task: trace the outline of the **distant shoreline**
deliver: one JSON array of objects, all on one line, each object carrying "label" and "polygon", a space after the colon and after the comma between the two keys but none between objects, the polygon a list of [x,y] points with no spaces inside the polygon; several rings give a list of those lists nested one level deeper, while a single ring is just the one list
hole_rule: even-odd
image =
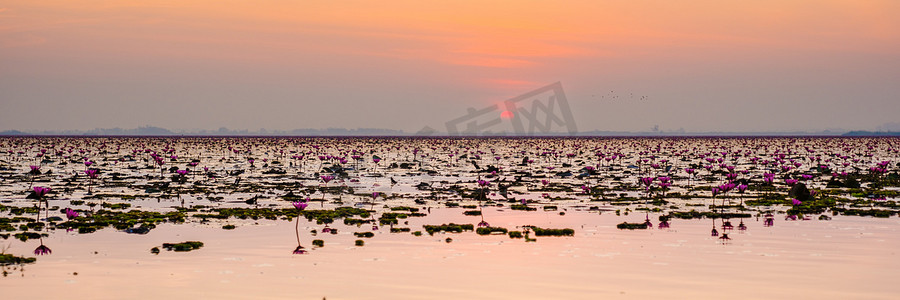
[{"label": "distant shoreline", "polygon": [[429,136],[407,135],[187,135],[71,135],[53,135],[31,134],[10,135],[0,134],[4,138],[401,138],[424,139],[440,139],[447,138],[451,139],[464,138],[482,138],[486,139],[495,138],[525,139],[532,138],[655,138],[854,138],[877,137],[900,137],[898,133],[890,134],[841,134],[829,135],[817,134],[813,135],[807,134],[756,135],[745,134],[725,135],[706,134],[688,135],[561,135],[514,135],[510,136],[492,135],[487,136],[471,135],[433,135]]},{"label": "distant shoreline", "polygon": [[314,129],[299,129],[287,131],[257,132],[249,132],[245,130],[230,130],[187,132],[178,133],[164,128],[147,126],[133,129],[97,129],[86,131],[57,131],[27,132],[16,130],[0,131],[0,136],[5,137],[258,137],[403,137],[432,137],[436,138],[479,137],[493,138],[508,137],[512,138],[517,137],[867,137],[900,136],[900,132],[892,131],[860,131],[838,132],[825,131],[817,132],[668,132],[587,131],[572,134],[565,132],[541,133],[530,135],[506,134],[502,133],[490,134],[466,134],[450,135],[440,132],[435,132],[428,134],[408,133],[400,130],[369,128],[346,129],[342,128]]}]

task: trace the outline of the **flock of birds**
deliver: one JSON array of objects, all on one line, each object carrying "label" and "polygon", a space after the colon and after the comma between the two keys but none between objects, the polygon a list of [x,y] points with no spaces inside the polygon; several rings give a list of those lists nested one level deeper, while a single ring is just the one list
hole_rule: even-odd
[{"label": "flock of birds", "polygon": [[[615,92],[614,90],[610,90],[609,93],[603,94],[605,95],[600,95],[601,100],[602,99],[608,99],[612,100],[627,99],[620,95]],[[644,101],[649,100],[650,97],[647,95],[640,95],[636,99],[633,92],[629,92],[628,95],[627,100],[633,100]],[[592,98],[596,98],[597,94],[592,94]]]}]

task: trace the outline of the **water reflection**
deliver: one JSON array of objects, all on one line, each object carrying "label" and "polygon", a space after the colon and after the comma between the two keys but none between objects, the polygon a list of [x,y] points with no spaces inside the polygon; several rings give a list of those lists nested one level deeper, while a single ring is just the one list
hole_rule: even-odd
[{"label": "water reflection", "polygon": [[646,227],[649,228],[653,228],[653,224],[650,220],[649,217],[649,213],[646,213],[645,216],[645,220],[644,225],[648,226]]},{"label": "water reflection", "polygon": [[[295,233],[298,245],[294,250],[292,254],[306,254],[307,252],[301,243],[299,233],[299,224],[301,217],[300,213],[296,217],[295,229]],[[304,210],[309,204],[305,201],[298,201],[292,203],[295,208],[299,211]]]},{"label": "water reflection", "polygon": [[48,247],[43,244],[43,241],[41,237],[40,242],[40,246],[39,246],[34,250],[34,254],[37,255],[47,255],[52,254],[52,250]]},{"label": "water reflection", "polygon": [[729,219],[723,219],[723,222],[722,227],[723,231],[729,230],[733,230],[734,226],[731,223]]},{"label": "water reflection", "polygon": [[670,227],[670,225],[668,221],[668,217],[666,216],[660,216],[659,218],[660,222],[658,228],[661,229],[666,229]]}]

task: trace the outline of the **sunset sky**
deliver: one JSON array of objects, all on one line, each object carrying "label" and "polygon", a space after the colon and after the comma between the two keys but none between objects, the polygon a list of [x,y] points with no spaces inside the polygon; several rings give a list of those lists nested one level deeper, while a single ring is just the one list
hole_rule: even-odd
[{"label": "sunset sky", "polygon": [[153,126],[184,130],[228,128],[237,129],[353,128],[368,127],[416,131],[427,125],[441,130],[444,122],[464,115],[467,108],[483,108],[557,81],[562,83],[579,130],[647,131],[656,124],[662,131],[778,131],[838,129],[869,130],[900,119],[900,1],[763,1],[267,1],[155,1],[7,0],[0,3],[0,130],[47,130]]}]

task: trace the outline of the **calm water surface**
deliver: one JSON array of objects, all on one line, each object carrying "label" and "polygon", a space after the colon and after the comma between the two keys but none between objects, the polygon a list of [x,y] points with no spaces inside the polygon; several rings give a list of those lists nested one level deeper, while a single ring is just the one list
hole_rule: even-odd
[{"label": "calm water surface", "polygon": [[[779,217],[772,228],[753,218],[745,220],[747,231],[731,230],[729,242],[710,236],[712,220],[674,220],[671,228],[629,231],[614,228],[621,220],[644,221],[643,213],[619,218],[613,214],[570,210],[564,217],[555,212],[527,213],[486,207],[485,217],[492,225],[510,228],[526,224],[558,228],[567,227],[577,229],[575,237],[538,237],[535,243],[500,235],[480,236],[472,232],[413,236],[409,233],[392,233],[384,226],[362,247],[354,247],[353,231],[369,231],[370,227],[335,225],[340,233],[311,235],[309,231],[320,227],[301,219],[301,239],[307,246],[314,237],[325,240],[325,247],[312,249],[305,255],[291,255],[296,243],[293,221],[250,221],[231,231],[221,230],[218,224],[165,224],[145,235],[128,235],[108,229],[90,235],[56,234],[43,240],[54,252],[0,280],[4,294],[16,299],[69,297],[102,299],[169,298],[238,299],[242,298],[359,299],[444,299],[503,299],[690,298],[725,297],[731,299],[790,298],[813,299],[894,299],[899,289],[892,276],[900,266],[897,218],[883,219],[837,216],[833,220],[784,221]],[[204,241],[205,247],[191,252],[163,252],[156,256],[148,250],[163,243],[186,240]],[[462,209],[440,208],[427,217],[428,223],[453,222],[477,223],[480,219],[461,215]],[[33,241],[15,244],[8,252],[27,256],[40,243]],[[425,218],[410,218],[409,228],[420,229]]]}]

